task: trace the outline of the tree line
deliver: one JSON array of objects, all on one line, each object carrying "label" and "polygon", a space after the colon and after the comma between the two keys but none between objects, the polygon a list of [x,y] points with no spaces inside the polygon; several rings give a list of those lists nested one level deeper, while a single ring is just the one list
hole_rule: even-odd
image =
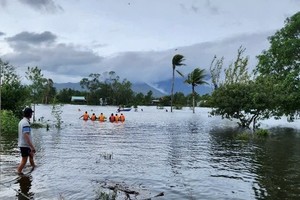
[{"label": "tree line", "polygon": [[[210,114],[215,115],[220,115],[225,118],[238,120],[238,124],[243,127],[250,127],[251,124],[255,130],[258,120],[287,115],[292,117],[298,114],[300,105],[300,11],[291,17],[286,19],[284,27],[276,32],[273,36],[269,37],[270,47],[257,56],[258,62],[253,71],[249,71],[248,66],[249,57],[244,55],[246,50],[243,46],[238,48],[237,55],[234,61],[227,67],[223,66],[224,57],[218,58],[216,55],[212,60],[209,70],[210,79],[214,89],[212,93],[201,96],[195,91],[195,87],[205,84],[209,84],[205,80],[208,75],[204,69],[197,67],[186,75],[177,70],[178,67],[184,67],[185,56],[180,54],[174,55],[171,62],[172,70],[172,81],[171,94],[164,96],[159,99],[159,106],[170,106],[173,113],[173,107],[178,109],[184,106],[190,106],[194,112],[198,102],[202,102],[204,106],[213,108]],[[22,84],[20,76],[16,72],[15,67],[0,59],[1,75],[0,79],[1,87],[1,110],[10,110],[17,116],[21,116],[20,111],[27,105],[41,103],[47,104],[52,103],[71,103],[71,96],[85,96],[89,105],[99,105],[99,99],[102,98],[107,105],[123,105],[127,106],[152,105],[153,96],[152,90],[146,94],[140,93],[136,93],[131,89],[132,83],[126,79],[121,80],[115,71],[105,72],[103,74],[93,73],[81,80],[80,84],[84,91],[79,91],[68,88],[58,91],[54,88],[52,79],[44,77],[41,70],[38,66],[32,67],[28,67],[26,74],[26,79],[31,83],[27,85]],[[174,87],[175,71],[183,78],[183,81],[191,86],[191,94],[186,96],[180,92],[174,93]]]}]

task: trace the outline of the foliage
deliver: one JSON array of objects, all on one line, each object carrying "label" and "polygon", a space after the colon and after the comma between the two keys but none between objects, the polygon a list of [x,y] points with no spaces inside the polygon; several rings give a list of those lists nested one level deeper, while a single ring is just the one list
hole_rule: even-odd
[{"label": "foliage", "polygon": [[74,90],[70,88],[65,88],[61,90],[60,90],[57,94],[55,98],[57,102],[64,103],[70,103],[72,95],[73,96],[86,96],[86,93],[88,92],[82,91]]},{"label": "foliage", "polygon": [[26,77],[31,83],[29,86],[30,91],[31,93],[31,97],[34,104],[41,102],[42,102],[43,96],[43,91],[45,82],[46,84],[46,79],[44,78],[42,73],[41,72],[41,68],[40,70],[37,66],[35,67],[29,67],[27,68]]},{"label": "foliage", "polygon": [[236,141],[237,140],[247,141],[251,139],[252,135],[252,134],[246,131],[245,131],[238,133],[235,137]]},{"label": "foliage", "polygon": [[80,85],[84,88],[88,89],[90,91],[87,95],[87,102],[91,105],[95,105],[99,104],[99,99],[102,98],[107,104],[112,105],[119,105],[121,104],[126,105],[132,103],[134,94],[131,88],[131,83],[125,79],[120,82],[120,77],[116,75],[115,71],[109,71],[111,72],[106,72],[101,75],[99,74],[90,74],[88,78],[84,78],[80,81]]},{"label": "foliage", "polygon": [[206,71],[204,69],[196,68],[189,74],[188,75],[186,81],[185,79],[185,83],[187,83],[191,85],[192,87],[192,97],[193,113],[195,113],[195,87],[199,85],[208,84],[205,80],[204,82],[205,75],[206,76],[204,72]]},{"label": "foliage", "polygon": [[1,124],[0,128],[0,132],[4,134],[17,134],[18,132],[18,124],[19,120],[18,118],[14,116],[13,112],[8,110],[0,110],[0,126]]},{"label": "foliage", "polygon": [[172,79],[171,96],[171,113],[173,108],[174,93],[174,89],[175,73],[175,69],[179,75],[183,76],[183,75],[180,71],[176,70],[176,67],[182,66],[186,65],[182,62],[185,60],[184,56],[180,54],[177,54],[173,56],[172,61]]},{"label": "foliage", "polygon": [[13,111],[14,115],[21,119],[22,115],[22,110],[28,102],[27,101],[29,96],[29,92],[27,88],[21,84],[20,77],[16,74],[15,67],[6,62],[3,62],[0,58],[0,70],[1,74],[0,78],[1,86],[1,108],[5,110],[9,110]]},{"label": "foliage", "polygon": [[216,89],[217,89],[220,84],[220,78],[221,70],[223,66],[224,57],[220,58],[222,59],[217,59],[216,55],[215,54],[214,58],[211,63],[210,68],[211,79],[215,90]]},{"label": "foliage", "polygon": [[174,99],[173,101],[174,105],[178,108],[185,106],[187,101],[185,100],[187,99],[183,93],[181,92],[176,92],[174,95]]},{"label": "foliage", "polygon": [[230,65],[227,69],[223,70],[225,71],[225,83],[226,85],[231,84],[240,83],[244,83],[248,82],[249,79],[250,81],[250,77],[248,74],[247,63],[248,65],[248,57],[243,57],[243,53],[244,53],[246,49],[241,46],[240,46],[238,50],[238,52],[236,60],[232,63]]},{"label": "foliage", "polygon": [[32,123],[31,124],[31,128],[37,129],[40,128],[44,128],[45,127],[42,123],[34,122]]},{"label": "foliage", "polygon": [[256,127],[256,121],[260,119],[269,118],[273,103],[272,94],[270,92],[271,82],[263,79],[250,80],[250,76],[247,69],[248,57],[243,57],[244,50],[241,46],[238,51],[238,54],[235,62],[230,65],[228,69],[225,69],[226,76],[225,77],[225,83],[221,85],[218,89],[214,90],[211,98],[210,103],[215,109],[210,113],[213,115],[220,115],[225,118],[231,119],[237,119],[239,126],[244,127],[250,128],[250,124],[253,123],[253,129],[257,128]]},{"label": "foliage", "polygon": [[260,79],[267,78],[272,79],[276,84],[273,90],[276,95],[272,98],[275,98],[276,105],[275,106],[276,115],[280,116],[284,114],[289,115],[289,114],[293,115],[296,111],[300,109],[300,56],[300,11],[285,21],[285,26],[281,29],[276,32],[273,36],[269,37],[270,48],[258,56],[259,61],[258,65],[256,69],[256,73],[262,78]]},{"label": "foliage", "polygon": [[255,132],[255,134],[259,137],[265,137],[270,135],[270,132],[268,130],[264,129],[257,129]]},{"label": "foliage", "polygon": [[63,113],[62,109],[63,105],[61,104],[57,104],[55,100],[52,106],[52,111],[51,113],[55,119],[55,124],[56,128],[61,129],[61,124],[63,123],[61,115]]}]

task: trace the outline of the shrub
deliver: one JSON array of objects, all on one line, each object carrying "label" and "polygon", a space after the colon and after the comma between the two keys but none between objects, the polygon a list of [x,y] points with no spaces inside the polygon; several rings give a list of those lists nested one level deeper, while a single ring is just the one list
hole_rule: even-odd
[{"label": "shrub", "polygon": [[17,134],[18,132],[18,127],[19,119],[14,115],[12,111],[6,110],[1,110],[0,113],[0,120],[1,118],[0,125],[1,125],[0,127],[1,133],[6,134]]},{"label": "shrub", "polygon": [[268,134],[270,134],[268,130],[264,129],[257,129],[255,132],[256,135],[260,137],[265,137],[270,135]]}]

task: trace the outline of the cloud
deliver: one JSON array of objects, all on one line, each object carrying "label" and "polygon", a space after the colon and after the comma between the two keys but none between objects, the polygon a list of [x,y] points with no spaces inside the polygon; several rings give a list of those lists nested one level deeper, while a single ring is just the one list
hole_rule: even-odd
[{"label": "cloud", "polygon": [[0,31],[0,36],[4,36],[5,34],[5,33]]},{"label": "cloud", "polygon": [[[133,51],[123,52],[105,57],[99,55],[90,49],[85,48],[72,44],[60,43],[56,43],[56,35],[50,32],[36,33],[21,33],[7,39],[14,51],[3,55],[3,60],[8,61],[15,66],[19,66],[18,69],[25,71],[28,66],[39,66],[47,75],[54,76],[46,78],[51,78],[56,82],[79,82],[82,78],[86,77],[91,73],[96,73],[103,74],[104,72],[115,71],[121,79],[125,78],[133,83],[147,83],[154,84],[161,81],[168,80],[172,77],[172,68],[171,61],[173,56],[178,53],[184,55],[186,59],[185,62],[186,66],[178,68],[185,76],[197,67],[204,69],[209,73],[210,64],[215,54],[219,58],[224,57],[224,67],[228,67],[230,63],[232,63],[236,57],[238,48],[242,45],[246,50],[244,56],[249,56],[249,69],[253,69],[257,63],[256,56],[269,46],[267,37],[273,34],[273,32],[268,32],[252,34],[246,34],[236,35],[219,41],[199,43],[194,45],[178,47],[161,51]],[[21,43],[28,48],[19,48]]]},{"label": "cloud", "polygon": [[56,36],[50,32],[48,31],[44,31],[46,32],[40,33],[22,32],[12,37],[7,37],[6,40],[12,49],[16,52],[22,52],[28,50],[35,47],[37,48],[45,46],[49,46],[48,47],[55,42],[56,38]]},{"label": "cloud", "polygon": [[0,6],[5,7],[7,6],[7,0],[0,0]]},{"label": "cloud", "polygon": [[36,10],[38,10],[42,12],[54,13],[58,12],[63,11],[63,9],[60,5],[54,4],[56,3],[52,0],[19,0],[20,2],[29,6]]}]

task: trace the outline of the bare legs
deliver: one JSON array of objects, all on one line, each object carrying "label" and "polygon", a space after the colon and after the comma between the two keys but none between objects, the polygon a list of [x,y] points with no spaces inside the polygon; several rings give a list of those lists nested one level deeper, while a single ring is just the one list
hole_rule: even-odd
[{"label": "bare legs", "polygon": [[[17,173],[21,174],[24,167],[25,167],[26,163],[27,163],[28,157],[22,157],[21,161],[17,169]],[[32,165],[32,171],[35,167],[35,164],[33,159],[33,155],[35,154],[31,153],[30,152],[29,160],[31,167]]]}]

